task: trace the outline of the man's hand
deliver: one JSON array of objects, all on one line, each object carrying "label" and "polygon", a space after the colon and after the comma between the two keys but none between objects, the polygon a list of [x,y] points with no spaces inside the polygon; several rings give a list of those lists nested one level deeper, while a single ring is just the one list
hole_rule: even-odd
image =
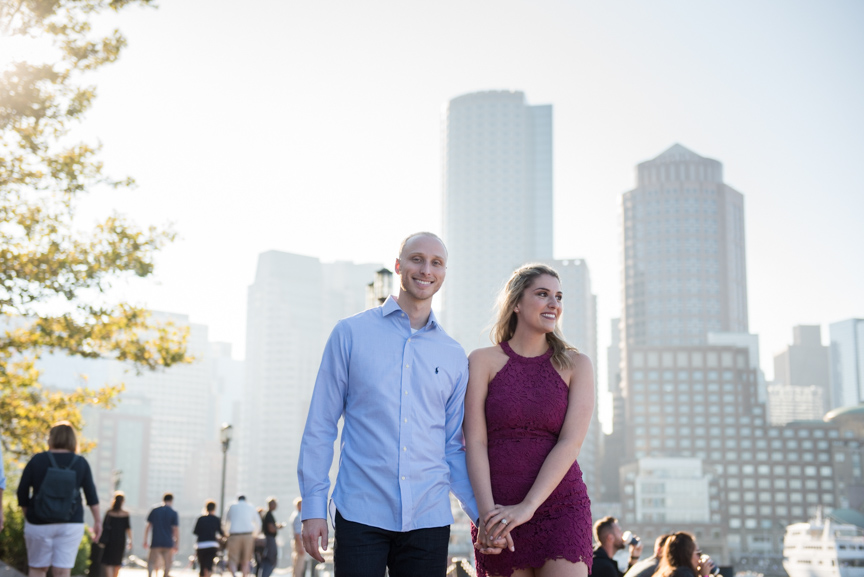
[{"label": "man's hand", "polygon": [[323,563],[324,559],[319,550],[319,548],[327,551],[328,541],[328,529],[326,519],[317,518],[309,519],[303,521],[301,534],[304,548],[307,553],[319,562]]},{"label": "man's hand", "polygon": [[629,549],[631,564],[639,560],[641,556],[643,549],[643,543],[641,539],[637,545],[630,545]]},{"label": "man's hand", "polygon": [[499,554],[506,546],[511,552],[515,550],[513,543],[512,538],[509,534],[504,538],[499,538],[492,541],[485,532],[485,527],[482,523],[477,526],[478,533],[477,540],[473,545],[481,554],[492,555]]}]

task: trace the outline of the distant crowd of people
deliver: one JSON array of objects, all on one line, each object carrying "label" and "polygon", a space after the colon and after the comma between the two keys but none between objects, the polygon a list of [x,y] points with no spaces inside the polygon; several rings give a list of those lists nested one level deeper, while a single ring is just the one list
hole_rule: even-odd
[{"label": "distant crowd of people", "polygon": [[[272,497],[267,500],[267,509],[253,507],[244,495],[240,495],[235,503],[230,506],[223,520],[215,514],[216,504],[212,499],[205,503],[203,514],[197,519],[193,532],[196,537],[195,547],[200,577],[210,577],[214,571],[214,562],[221,549],[227,558],[227,569],[233,575],[239,572],[243,576],[270,577],[278,562],[278,552],[277,533],[287,525],[277,522],[274,513],[278,507],[277,499]],[[163,577],[168,577],[173,558],[179,548],[178,516],[172,507],[173,499],[172,494],[164,494],[162,505],[151,510],[147,519],[144,548],[148,548],[146,535],[152,532],[147,565],[149,577],[160,566],[164,568]],[[300,536],[300,521],[301,499],[294,501],[296,509],[291,516],[293,553],[293,575],[300,577],[305,575],[305,554]]]},{"label": "distant crowd of people", "polygon": [[[84,501],[93,515],[90,577],[117,577],[125,554],[132,550],[133,538],[129,512],[124,509],[125,495],[121,492],[115,493],[110,509],[101,517],[98,496],[89,464],[78,452],[77,434],[70,423],[64,421],[54,425],[48,433],[48,450],[33,456],[24,467],[17,491],[18,502],[25,517],[24,536],[27,553],[28,577],[45,577],[50,567],[53,577],[70,577],[84,533]],[[216,512],[216,502],[206,501],[202,515],[197,519],[193,532],[196,537],[196,555],[202,577],[211,577],[219,550],[226,551],[228,571],[248,577],[253,571],[257,577],[270,577],[278,561],[277,534],[287,523],[277,523],[274,514],[278,506],[277,498],[268,499],[266,510],[253,508],[241,494],[227,512],[224,524]],[[161,504],[148,512],[142,545],[147,554],[148,577],[161,568],[164,577],[168,577],[180,543],[179,516],[173,506],[174,496],[165,492]],[[301,540],[301,499],[297,497],[291,518],[293,570],[296,577],[304,575],[306,557]],[[0,450],[0,530],[3,530],[2,491],[6,485]]]},{"label": "distant crowd of people", "polygon": [[[661,535],[655,540],[653,555],[645,559],[641,559],[644,544],[634,535],[623,532],[616,518],[608,516],[594,523],[593,532],[596,545],[593,553],[591,577],[704,577],[715,573],[718,569],[713,560],[701,552],[692,534],[683,531]],[[617,552],[628,549],[629,559],[627,571],[622,571],[617,562],[613,558]]]}]

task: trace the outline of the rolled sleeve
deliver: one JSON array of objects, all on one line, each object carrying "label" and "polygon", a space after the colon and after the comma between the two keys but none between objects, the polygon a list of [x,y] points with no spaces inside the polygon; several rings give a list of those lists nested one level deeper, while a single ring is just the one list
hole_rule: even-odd
[{"label": "rolled sleeve", "polygon": [[316,381],[301,444],[297,471],[300,491],[303,500],[302,519],[327,518],[327,500],[330,487],[329,472],[334,453],[334,443],[338,434],[338,421],[343,414],[348,384],[348,364],[350,356],[351,333],[343,321],[336,325],[326,345]]}]

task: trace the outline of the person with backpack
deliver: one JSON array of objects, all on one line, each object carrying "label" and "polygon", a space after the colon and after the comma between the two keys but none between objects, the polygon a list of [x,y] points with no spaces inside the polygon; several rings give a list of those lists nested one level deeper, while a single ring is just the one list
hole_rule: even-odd
[{"label": "person with backpack", "polygon": [[77,454],[78,445],[75,430],[68,421],[59,421],[50,430],[48,440],[48,451],[34,455],[24,468],[17,492],[18,502],[25,516],[24,534],[29,568],[28,577],[45,577],[49,567],[53,567],[52,577],[68,577],[74,564],[84,530],[84,515],[81,493],[82,488],[93,517],[93,539],[98,542],[102,531],[98,497],[89,465],[85,459]]}]

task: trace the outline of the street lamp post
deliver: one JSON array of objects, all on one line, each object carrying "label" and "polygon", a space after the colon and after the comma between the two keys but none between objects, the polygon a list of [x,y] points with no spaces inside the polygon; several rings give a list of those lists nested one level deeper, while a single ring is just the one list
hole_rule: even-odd
[{"label": "street lamp post", "polygon": [[223,456],[222,470],[221,489],[220,512],[220,518],[224,518],[225,487],[226,477],[227,453],[230,445],[232,430],[232,425],[223,422],[220,433]]}]

